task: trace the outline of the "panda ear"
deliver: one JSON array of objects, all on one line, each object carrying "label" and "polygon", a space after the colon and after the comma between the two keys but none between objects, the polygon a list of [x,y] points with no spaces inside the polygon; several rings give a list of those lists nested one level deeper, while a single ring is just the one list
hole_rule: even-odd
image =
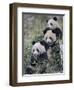
[{"label": "panda ear", "polygon": [[46,20],[46,23],[48,23],[48,20]]},{"label": "panda ear", "polygon": [[47,30],[48,29],[43,30],[43,34],[44,34],[48,31]]},{"label": "panda ear", "polygon": [[33,45],[37,42],[34,41],[32,41],[32,45]]},{"label": "panda ear", "polygon": [[54,20],[57,21],[57,17],[53,17]]},{"label": "panda ear", "polygon": [[49,28],[45,28],[47,29],[43,30],[43,34],[44,34],[49,30],[51,29]]},{"label": "panda ear", "polygon": [[44,46],[46,50],[50,47],[48,45],[43,39],[41,42],[40,40],[40,44]]},{"label": "panda ear", "polygon": [[41,40],[43,41],[40,41],[40,44],[43,45],[45,44],[45,41]]}]

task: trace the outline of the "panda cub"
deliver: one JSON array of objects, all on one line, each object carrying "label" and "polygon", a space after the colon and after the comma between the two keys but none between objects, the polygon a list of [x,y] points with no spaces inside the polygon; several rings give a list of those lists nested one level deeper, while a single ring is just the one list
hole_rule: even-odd
[{"label": "panda cub", "polygon": [[57,17],[53,17],[53,18],[46,20],[47,25],[45,29],[48,30],[48,29],[52,30],[56,33],[57,33],[58,36],[60,32],[60,37],[58,38],[62,39],[62,29],[58,21]]}]

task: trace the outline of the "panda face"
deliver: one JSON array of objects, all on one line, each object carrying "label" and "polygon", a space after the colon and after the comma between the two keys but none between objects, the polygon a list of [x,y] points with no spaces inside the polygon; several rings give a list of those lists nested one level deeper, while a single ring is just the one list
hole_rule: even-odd
[{"label": "panda face", "polygon": [[41,54],[45,52],[46,52],[45,47],[44,46],[39,43],[41,42],[38,42],[34,44],[32,48],[32,55],[36,57]]},{"label": "panda face", "polygon": [[53,30],[48,30],[45,34],[43,39],[45,39],[43,40],[49,44],[49,45],[53,44],[56,40],[56,34],[51,31]]},{"label": "panda face", "polygon": [[55,20],[51,19],[49,21],[48,19],[47,27],[49,27],[51,29],[55,29],[57,26],[57,22]]},{"label": "panda face", "polygon": [[51,28],[49,29],[54,29],[59,28],[61,31],[61,28],[58,22],[57,17],[53,17],[53,18],[48,20],[47,23],[47,27]]}]

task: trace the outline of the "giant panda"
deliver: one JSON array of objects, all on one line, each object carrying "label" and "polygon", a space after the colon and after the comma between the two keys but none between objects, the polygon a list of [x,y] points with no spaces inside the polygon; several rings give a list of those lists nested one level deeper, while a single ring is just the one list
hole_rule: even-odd
[{"label": "giant panda", "polygon": [[[60,52],[60,45],[59,45],[58,37],[60,37],[61,33],[57,33],[57,31],[56,30],[52,30],[48,28],[48,29],[46,29],[43,31],[44,37],[43,39],[48,45],[49,49],[47,50],[47,55],[49,60],[50,60],[51,57],[53,55],[51,54],[54,51],[56,53],[58,52],[59,53]],[[55,49],[56,48],[56,49]],[[54,50],[53,49],[54,49]],[[55,51],[54,50],[55,50]]]},{"label": "giant panda", "polygon": [[47,43],[43,40],[41,41],[36,41],[38,42],[33,41],[32,44],[33,45],[31,51],[31,57],[30,64],[26,69],[26,73],[29,74],[36,74],[37,72],[37,74],[41,73],[39,74],[44,73],[45,73],[46,69],[46,66],[48,62],[47,51],[48,47],[49,48]]},{"label": "giant panda", "polygon": [[[54,71],[60,72],[58,71],[62,71],[62,66],[61,61],[62,61],[60,53],[60,48],[59,39],[57,39],[61,36],[61,32],[58,31],[57,33],[57,30],[48,28],[43,31],[44,36],[43,40],[48,44],[49,49],[47,51],[48,60],[49,62],[49,66],[56,67],[51,71],[55,72]],[[52,65],[51,63],[56,63]],[[48,72],[50,71],[48,70],[47,70]],[[58,68],[59,69],[55,69],[57,68]],[[57,65],[57,67],[55,66]],[[51,68],[52,67],[50,67],[50,68]],[[48,69],[48,68],[47,67],[47,69]]]},{"label": "giant panda", "polygon": [[61,33],[60,34],[60,39],[62,39],[62,29],[58,21],[57,17],[53,17],[53,18],[46,20],[46,29],[45,27],[46,31],[48,29],[52,30],[56,30],[57,34]]}]

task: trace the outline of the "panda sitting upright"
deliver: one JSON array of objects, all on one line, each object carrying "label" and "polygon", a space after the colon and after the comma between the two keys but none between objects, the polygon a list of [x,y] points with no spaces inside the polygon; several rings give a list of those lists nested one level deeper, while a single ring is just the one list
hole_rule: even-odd
[{"label": "panda sitting upright", "polygon": [[[43,40],[48,44],[49,48],[47,51],[47,54],[49,62],[49,66],[53,66],[56,67],[56,68],[55,67],[52,71],[54,72],[55,71],[59,72],[57,71],[62,71],[61,59],[60,50],[60,43],[59,43],[61,39],[62,41],[62,31],[58,23],[57,22],[57,18],[55,17],[52,19],[48,20],[48,24],[47,22],[48,25],[43,32],[44,36]],[[47,70],[48,73],[50,70]],[[51,64],[52,62],[53,64],[54,65]],[[58,66],[58,69],[56,69],[57,68]],[[50,67],[50,68],[51,68],[52,67]]]}]

